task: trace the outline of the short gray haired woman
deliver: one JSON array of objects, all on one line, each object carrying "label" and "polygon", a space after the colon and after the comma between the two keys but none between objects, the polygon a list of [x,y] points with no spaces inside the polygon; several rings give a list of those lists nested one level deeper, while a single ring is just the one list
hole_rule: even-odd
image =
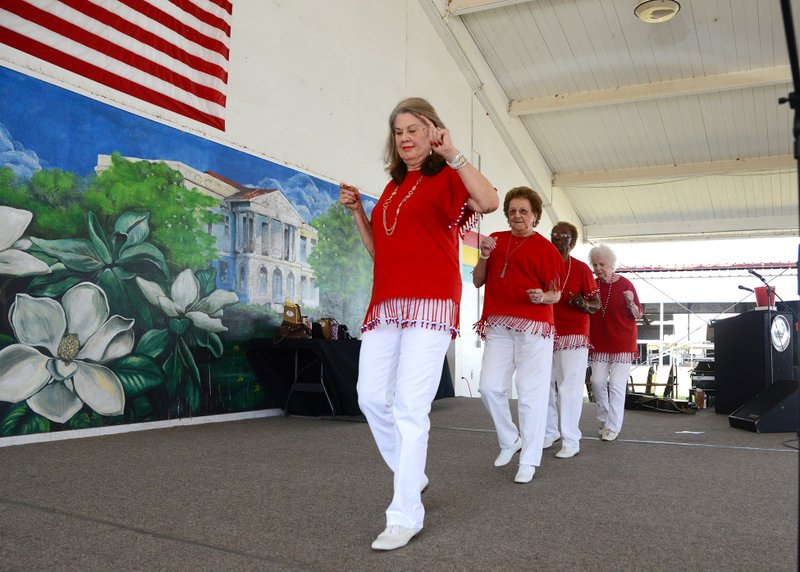
[{"label": "short gray haired woman", "polygon": [[[511,231],[497,232],[480,240],[480,260],[473,271],[473,284],[477,287],[486,286],[482,316],[475,327],[481,337],[486,340],[480,379],[481,398],[495,425],[500,451],[494,463],[498,467],[508,464],[516,453],[520,451],[519,466],[513,481],[526,484],[531,481],[541,461],[545,430],[552,360],[554,325],[552,306],[560,300],[563,263],[557,250],[549,241],[534,230],[541,218],[543,204],[539,195],[527,187],[515,187],[506,194],[503,207]],[[509,394],[513,378],[518,394],[518,426],[514,424],[509,405]]]},{"label": "short gray haired woman", "polygon": [[600,292],[600,308],[590,317],[590,339],[592,346],[589,357],[592,389],[598,406],[597,418],[600,423],[599,433],[603,441],[614,441],[621,430],[623,421],[626,389],[632,362],[639,357],[636,320],[644,313],[633,284],[627,279],[615,273],[616,256],[610,247],[601,243],[589,251],[589,260],[596,276]]}]

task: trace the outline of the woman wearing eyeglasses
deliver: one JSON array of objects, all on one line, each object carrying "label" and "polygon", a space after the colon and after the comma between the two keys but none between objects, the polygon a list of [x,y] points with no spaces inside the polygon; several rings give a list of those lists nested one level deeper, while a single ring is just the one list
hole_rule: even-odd
[{"label": "woman wearing eyeglasses", "polygon": [[[530,483],[540,463],[545,430],[552,358],[554,328],[553,306],[561,297],[560,285],[563,263],[558,252],[550,242],[534,230],[540,219],[543,205],[540,196],[528,187],[515,187],[506,194],[503,207],[510,229],[481,239],[479,261],[474,270],[472,283],[477,287],[486,286],[482,317],[474,327],[485,342],[480,382],[481,399],[489,412],[496,428],[500,452],[494,463],[498,467],[508,464],[516,452],[520,450],[519,465],[514,481],[518,483]],[[512,377],[517,388],[519,428],[513,423],[509,402]]]},{"label": "woman wearing eyeglasses", "polygon": [[581,433],[579,427],[583,401],[584,383],[590,345],[590,315],[600,308],[598,287],[592,271],[587,264],[571,257],[570,253],[577,243],[578,231],[571,223],[560,221],[551,229],[551,240],[561,255],[563,262],[563,288],[561,300],[553,307],[556,331],[547,424],[543,448],[550,448],[558,439],[562,439],[562,446],[555,456],[562,459],[574,457],[580,450]]}]

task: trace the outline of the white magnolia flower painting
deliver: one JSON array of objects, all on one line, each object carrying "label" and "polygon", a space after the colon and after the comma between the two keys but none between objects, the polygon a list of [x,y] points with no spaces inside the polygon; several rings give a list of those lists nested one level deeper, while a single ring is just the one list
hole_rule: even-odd
[{"label": "white magnolia flower painting", "polygon": [[0,206],[0,275],[11,276],[27,276],[45,274],[50,273],[50,268],[46,263],[24,251],[30,246],[30,241],[22,238],[23,233],[32,220],[32,213],[28,211],[6,206]]},{"label": "white magnolia flower painting", "polygon": [[152,304],[159,307],[165,315],[171,318],[189,318],[195,327],[205,331],[215,333],[228,330],[221,322],[224,307],[235,304],[239,301],[235,293],[219,289],[206,296],[201,298],[201,286],[191,269],[186,269],[180,273],[173,283],[170,290],[170,296],[166,295],[160,286],[150,281],[137,277],[136,281],[147,300]]},{"label": "white magnolia flower painting", "polygon": [[116,374],[104,365],[131,353],[134,346],[133,320],[116,315],[109,317],[110,312],[106,294],[95,284],[84,282],[76,285],[65,292],[60,302],[51,298],[18,294],[8,316],[18,343],[8,346],[0,351],[0,400],[16,403],[25,400],[33,411],[54,422],[64,423],[82,409],[84,403],[97,413],[110,416],[122,414],[125,404],[125,395],[123,386]]}]

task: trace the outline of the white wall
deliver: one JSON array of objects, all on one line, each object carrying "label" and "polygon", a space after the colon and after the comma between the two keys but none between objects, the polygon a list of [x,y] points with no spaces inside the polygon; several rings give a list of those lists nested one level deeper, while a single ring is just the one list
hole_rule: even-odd
[{"label": "white wall", "polygon": [[[381,159],[389,112],[399,100],[410,95],[428,98],[450,129],[457,147],[469,157],[480,157],[481,169],[501,194],[517,185],[528,184],[419,2],[431,1],[441,9],[442,0],[236,0],[233,14],[225,133],[92,83],[54,66],[33,60],[7,47],[0,45],[0,59],[9,67],[154,120],[298,169],[333,182],[346,181],[377,197],[387,181]],[[456,343],[455,382],[462,376],[462,360],[475,377],[479,371],[480,351],[470,330],[478,307],[468,308],[462,328],[469,341]],[[484,233],[507,228],[501,212],[485,217],[481,229]],[[465,283],[465,295],[473,302],[478,298],[471,285]],[[548,233],[553,221],[543,220],[540,229]]]}]

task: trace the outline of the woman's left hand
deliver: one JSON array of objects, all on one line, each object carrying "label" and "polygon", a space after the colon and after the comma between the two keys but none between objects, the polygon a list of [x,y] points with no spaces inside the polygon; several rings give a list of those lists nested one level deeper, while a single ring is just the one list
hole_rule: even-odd
[{"label": "woman's left hand", "polygon": [[459,155],[459,150],[454,147],[449,130],[445,128],[437,128],[432,121],[425,116],[421,116],[422,121],[428,129],[429,133],[430,144],[437,154],[441,155],[446,161],[451,162]]}]

